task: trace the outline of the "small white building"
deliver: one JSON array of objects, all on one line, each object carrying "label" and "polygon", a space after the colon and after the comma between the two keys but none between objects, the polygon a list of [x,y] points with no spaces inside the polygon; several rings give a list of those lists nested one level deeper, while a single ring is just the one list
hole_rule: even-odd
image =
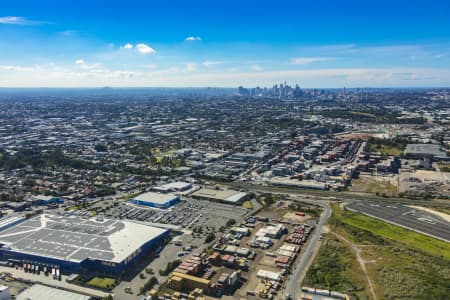
[{"label": "small white building", "polygon": [[275,225],[269,225],[262,228],[256,233],[256,236],[267,237],[272,238],[276,238],[276,239],[280,238],[284,229],[284,226],[281,224],[277,224]]},{"label": "small white building", "polygon": [[241,234],[245,236],[249,236],[250,235],[250,231],[249,228],[246,228],[234,226],[235,227],[232,227],[230,231],[233,233],[237,234],[237,233]]},{"label": "small white building", "polygon": [[256,243],[266,245],[264,246],[269,247],[273,245],[273,243],[271,239],[271,238],[263,236],[256,236],[254,240]]},{"label": "small white building", "polygon": [[264,279],[262,280],[267,280],[279,282],[281,281],[282,277],[280,272],[276,272],[264,270],[259,270],[257,273],[257,278]]}]

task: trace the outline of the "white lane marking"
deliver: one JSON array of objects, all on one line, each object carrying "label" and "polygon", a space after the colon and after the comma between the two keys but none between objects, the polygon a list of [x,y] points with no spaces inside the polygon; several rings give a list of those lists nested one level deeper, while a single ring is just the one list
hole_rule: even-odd
[{"label": "white lane marking", "polygon": [[437,223],[436,222],[430,219],[426,218],[418,218],[418,220],[423,222],[428,223],[433,225]]}]

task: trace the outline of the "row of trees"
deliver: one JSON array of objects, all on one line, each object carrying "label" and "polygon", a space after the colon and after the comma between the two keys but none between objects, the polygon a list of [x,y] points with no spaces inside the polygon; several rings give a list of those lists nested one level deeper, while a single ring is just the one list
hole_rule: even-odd
[{"label": "row of trees", "polygon": [[144,284],[144,286],[140,288],[140,294],[143,295],[148,291],[152,289],[154,285],[156,285],[158,282],[157,278],[153,276]]},{"label": "row of trees", "polygon": [[161,270],[159,270],[159,274],[162,276],[167,276],[169,274],[181,264],[181,260],[177,259],[176,260],[168,262],[165,268]]}]

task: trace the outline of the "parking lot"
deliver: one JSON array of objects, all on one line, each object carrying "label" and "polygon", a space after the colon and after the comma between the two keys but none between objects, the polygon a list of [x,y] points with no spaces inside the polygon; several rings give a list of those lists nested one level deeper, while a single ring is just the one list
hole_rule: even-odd
[{"label": "parking lot", "polygon": [[[141,278],[140,274],[147,268],[152,268],[154,271],[159,283],[164,282],[168,276],[162,276],[157,272],[166,266],[168,262],[178,259],[182,259],[186,256],[193,252],[197,253],[201,253],[207,245],[204,236],[209,231],[217,232],[222,227],[231,219],[235,219],[239,223],[248,212],[245,208],[202,200],[196,200],[189,198],[183,198],[181,202],[166,210],[139,206],[128,203],[122,203],[118,206],[114,206],[105,212],[106,215],[114,218],[118,218],[179,226],[185,234],[177,236],[166,246],[162,250],[157,258],[152,261],[145,267],[139,266],[141,270],[139,274],[130,279],[125,279],[113,290],[118,299],[139,299],[138,294],[139,288],[144,285],[148,278]],[[134,294],[128,294],[123,290],[128,286]],[[202,229],[200,233],[193,234],[194,227]],[[189,251],[183,251],[188,246],[193,249]]]},{"label": "parking lot", "polygon": [[347,209],[358,212],[402,226],[450,242],[450,224],[438,216],[427,212],[402,205],[383,202],[364,201],[358,201],[346,206]]},{"label": "parking lot", "polygon": [[[179,259],[183,259],[193,253],[200,253],[209,245],[204,243],[204,236],[199,234],[191,234],[185,231],[185,233],[174,237],[171,242],[163,248],[157,257],[146,266],[137,266],[139,273],[131,279],[124,278],[122,282],[114,289],[114,293],[118,299],[139,299],[138,291],[145,283],[150,275],[146,274],[146,278],[141,278],[140,274],[145,273],[145,269],[150,268],[154,270],[154,275],[158,280],[159,284],[164,283],[168,276],[162,276],[157,272],[166,267],[167,263]],[[226,210],[228,209],[228,205],[222,205],[216,206],[206,201],[201,205],[196,208],[206,207],[208,211],[214,207],[218,210],[218,207],[224,206],[226,212],[215,214],[223,216],[219,220],[215,220],[212,216],[203,218],[204,213],[200,219],[205,221],[202,226],[212,226],[212,224],[217,224],[217,226],[223,226],[228,219]],[[122,205],[127,208],[124,211],[140,212],[138,215],[143,215],[142,211],[147,212],[154,209],[141,208],[130,205]],[[181,211],[188,207],[192,208],[191,204],[183,202],[177,205]],[[243,218],[231,213],[230,217],[235,217],[238,222]],[[125,292],[125,287],[129,287],[133,294],[129,294]],[[164,213],[158,210],[154,210],[158,213]],[[197,219],[197,215],[190,218]],[[196,223],[196,227],[203,223]],[[191,249],[186,251],[187,247]],[[172,208],[171,213],[174,213]]]},{"label": "parking lot", "polygon": [[[184,234],[175,237],[169,244],[165,246],[156,258],[152,260],[149,264],[145,266],[139,265],[135,266],[137,273],[133,278],[123,278],[122,282],[112,291],[117,299],[140,299],[139,290],[151,276],[155,276],[159,282],[157,286],[166,281],[167,277],[159,274],[159,270],[164,269],[168,262],[174,261],[176,259],[183,259],[177,255],[182,250],[184,246],[188,245],[192,246],[194,252],[201,252],[206,245],[203,239],[195,238],[188,234]],[[148,274],[144,271],[149,268],[153,270],[154,274]],[[124,289],[129,287],[132,293],[133,294],[126,293]],[[141,277],[141,274],[145,274],[145,277]]]},{"label": "parking lot", "polygon": [[126,219],[179,226],[184,229],[191,229],[198,226],[203,227],[207,226],[217,228],[224,226],[229,219],[234,219],[239,222],[247,212],[248,213],[247,209],[237,206],[224,204],[203,200],[196,200],[189,198],[183,198],[181,202],[166,210],[135,205],[128,203],[121,203],[118,207],[113,207],[106,211],[105,214],[114,218]]}]

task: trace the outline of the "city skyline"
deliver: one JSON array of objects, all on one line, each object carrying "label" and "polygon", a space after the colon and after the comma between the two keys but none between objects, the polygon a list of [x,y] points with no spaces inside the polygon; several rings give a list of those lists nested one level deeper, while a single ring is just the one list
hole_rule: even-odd
[{"label": "city skyline", "polygon": [[384,0],[370,5],[354,1],[344,1],[337,4],[321,2],[311,3],[304,1],[280,1],[275,5],[268,1],[230,1],[212,4],[205,1],[184,2],[180,1],[155,2],[133,1],[126,3],[98,1],[91,3],[84,1],[60,4],[54,1],[15,1],[0,4],[0,87],[206,87],[269,86],[285,81],[289,84],[299,83],[306,88],[371,87],[421,87],[448,86],[450,82],[450,22],[446,16],[450,9],[450,5],[444,1],[434,1],[430,3],[398,1],[394,4]]}]

